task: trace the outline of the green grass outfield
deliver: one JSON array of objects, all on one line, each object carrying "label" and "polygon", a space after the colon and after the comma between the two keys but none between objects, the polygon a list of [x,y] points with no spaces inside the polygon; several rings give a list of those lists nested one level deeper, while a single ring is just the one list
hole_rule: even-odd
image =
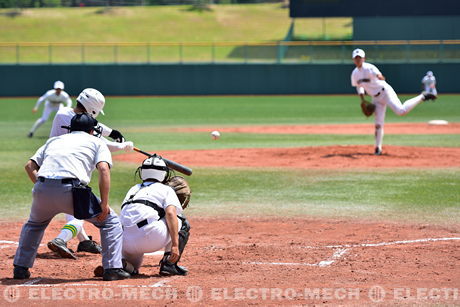
[{"label": "green grass outfield", "polygon": [[[14,17],[6,16],[10,9],[0,9],[0,28],[3,32],[0,36],[0,42],[214,42],[224,42],[233,41],[250,42],[273,41],[282,40],[288,31],[291,21],[288,8],[281,8],[280,4],[240,4],[238,5],[213,5],[211,11],[198,12],[189,10],[189,6],[114,7],[108,10],[98,7],[76,8],[45,8],[25,9],[21,10],[21,15]],[[350,38],[352,31],[352,18],[325,18],[323,30],[323,20],[319,18],[309,18],[296,21],[296,34],[313,38],[321,37],[324,31],[328,37],[337,39]]]},{"label": "green grass outfield", "polygon": [[[262,169],[240,169],[195,168],[190,180],[194,192],[189,215],[194,216],[308,216],[332,218],[350,218],[399,221],[406,220],[439,224],[458,223],[460,215],[459,202],[460,174],[458,168],[434,169],[293,170],[277,169],[272,166]],[[358,99],[354,96],[239,96],[233,97],[109,97],[105,108],[106,116],[100,116],[98,120],[120,130],[139,147],[148,151],[186,149],[238,148],[249,147],[288,147],[345,144],[373,144],[373,135],[283,135],[226,133],[218,142],[211,141],[208,133],[174,133],[161,128],[193,126],[208,126],[218,128],[222,126],[261,124],[303,124],[372,123],[372,119],[367,119],[360,114]],[[0,146],[0,170],[1,174],[0,199],[3,218],[26,218],[30,205],[32,185],[23,169],[25,162],[45,141],[50,129],[51,120],[39,129],[33,139],[26,138],[27,132],[39,114],[30,113],[36,98],[2,98],[0,102],[2,112]],[[423,103],[405,117],[397,117],[388,109],[386,122],[425,122],[432,119],[443,119],[453,122],[460,122],[460,95],[444,95],[434,103]],[[390,145],[460,147],[459,135],[386,135],[384,143]],[[111,196],[111,204],[118,212],[122,198],[134,182],[134,164],[117,162],[113,169]]]}]

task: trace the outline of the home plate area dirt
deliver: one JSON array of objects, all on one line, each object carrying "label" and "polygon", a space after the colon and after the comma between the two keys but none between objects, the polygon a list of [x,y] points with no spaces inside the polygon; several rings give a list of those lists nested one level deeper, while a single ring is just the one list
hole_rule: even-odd
[{"label": "home plate area dirt", "polygon": [[[31,280],[12,280],[12,263],[22,223],[2,222],[4,239],[0,241],[1,267],[0,301],[4,306],[10,302],[20,305],[63,303],[70,306],[94,303],[105,306],[126,304],[147,305],[188,305],[192,303],[203,305],[295,305],[306,304],[359,305],[372,303],[395,304],[405,303],[416,304],[460,304],[458,289],[460,278],[458,267],[460,260],[460,228],[455,226],[443,227],[376,222],[332,220],[301,218],[290,219],[276,218],[191,218],[192,230],[190,240],[180,263],[190,270],[188,276],[160,277],[158,263],[162,252],[146,256],[139,275],[128,280],[105,282],[93,275],[93,269],[102,262],[100,255],[77,253],[78,260],[60,259],[47,249],[46,242],[58,233],[61,223],[54,221],[47,230],[32,272]],[[86,231],[98,238],[98,230],[89,224]],[[76,249],[76,241],[68,243],[71,248]]]}]

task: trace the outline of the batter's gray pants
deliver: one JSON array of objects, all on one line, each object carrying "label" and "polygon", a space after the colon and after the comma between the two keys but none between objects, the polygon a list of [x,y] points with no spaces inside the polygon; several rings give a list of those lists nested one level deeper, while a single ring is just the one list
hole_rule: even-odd
[{"label": "batter's gray pants", "polygon": [[[73,214],[72,184],[62,184],[60,180],[53,180],[47,179],[43,182],[37,181],[34,186],[33,191],[33,199],[31,211],[29,219],[23,226],[20,236],[19,245],[14,258],[14,264],[25,267],[32,268],[38,249],[46,228],[54,216],[61,213]],[[87,220],[100,229],[101,242],[102,248],[102,261],[104,269],[113,268],[122,268],[121,256],[122,248],[122,227],[118,217],[115,212],[111,211],[106,220],[102,223],[98,222],[95,218]]]}]

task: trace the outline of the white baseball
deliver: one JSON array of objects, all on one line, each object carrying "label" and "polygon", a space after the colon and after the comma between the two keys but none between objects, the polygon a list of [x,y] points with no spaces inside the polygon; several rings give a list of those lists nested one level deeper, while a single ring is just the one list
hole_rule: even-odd
[{"label": "white baseball", "polygon": [[220,132],[218,131],[212,131],[211,134],[212,139],[215,140],[216,140],[220,138]]}]

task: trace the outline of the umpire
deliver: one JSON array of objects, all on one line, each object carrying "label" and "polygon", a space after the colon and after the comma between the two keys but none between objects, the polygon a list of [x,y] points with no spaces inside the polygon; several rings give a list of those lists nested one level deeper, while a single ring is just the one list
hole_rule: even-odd
[{"label": "umpire", "polygon": [[[46,228],[54,216],[60,213],[76,214],[90,222],[100,229],[102,248],[102,262],[104,269],[103,280],[116,280],[129,278],[130,274],[122,269],[121,253],[122,249],[122,226],[115,212],[110,209],[108,202],[110,186],[110,170],[112,159],[106,144],[100,139],[93,136],[98,122],[87,114],[83,113],[74,116],[71,121],[70,133],[51,138],[30,158],[25,167],[27,174],[34,183],[32,207],[29,219],[23,226],[19,241],[19,245],[14,258],[14,279],[26,279],[30,277],[29,268],[32,267]],[[99,173],[99,188],[101,200],[97,199],[87,185],[95,168]]]}]

